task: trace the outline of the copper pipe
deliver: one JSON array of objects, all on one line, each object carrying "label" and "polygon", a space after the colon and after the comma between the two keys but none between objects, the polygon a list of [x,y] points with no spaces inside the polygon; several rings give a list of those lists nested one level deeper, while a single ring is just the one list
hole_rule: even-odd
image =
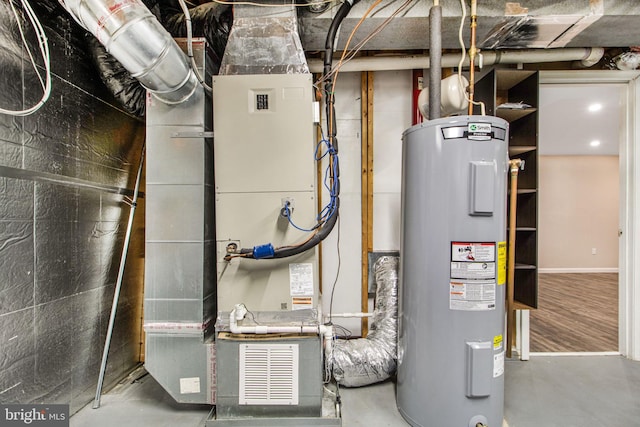
[{"label": "copper pipe", "polygon": [[515,268],[516,223],[517,190],[518,174],[519,170],[524,163],[519,159],[514,159],[510,161],[510,194],[509,217],[509,228],[508,261],[507,290],[507,332],[506,357],[510,358],[512,355],[514,320],[514,290]]},{"label": "copper pipe", "polygon": [[477,28],[477,0],[471,0],[471,7],[470,24],[471,32],[471,42],[469,52],[470,71],[469,72],[469,87],[468,85],[469,96],[468,115],[473,115],[473,109],[475,78],[475,57],[477,53],[476,40],[477,36],[476,32]]}]

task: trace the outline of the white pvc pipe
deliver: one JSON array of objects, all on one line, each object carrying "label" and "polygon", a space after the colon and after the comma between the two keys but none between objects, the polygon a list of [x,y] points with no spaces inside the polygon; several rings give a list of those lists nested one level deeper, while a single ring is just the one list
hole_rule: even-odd
[{"label": "white pvc pipe", "polygon": [[231,333],[236,334],[256,334],[258,335],[291,333],[302,334],[309,333],[322,335],[324,338],[325,353],[331,354],[333,337],[333,327],[329,325],[306,326],[302,326],[264,325],[240,326],[236,322],[243,319],[246,311],[237,312],[235,307],[229,314],[229,328]]},{"label": "white pvc pipe", "polygon": [[135,78],[148,90],[160,100],[169,104],[179,103],[189,98],[194,92],[198,84],[197,80],[189,65],[185,55],[172,37],[140,0],[59,0],[64,7],[80,25],[93,34],[122,65]]},{"label": "white pvc pipe", "polygon": [[[578,61],[582,67],[590,67],[599,61],[604,53],[604,48],[563,48],[561,49],[531,49],[500,51],[482,51],[482,65],[555,62],[568,61]],[[340,67],[340,72],[383,71],[418,69],[430,69],[430,60],[428,55],[399,55],[397,56],[378,56],[354,58]],[[456,53],[442,54],[442,68],[457,67],[461,56]],[[311,73],[320,73],[324,70],[322,60],[314,58],[307,60]],[[463,65],[470,66],[468,57]]]},{"label": "white pvc pipe", "polygon": [[325,315],[325,318],[333,317],[340,318],[366,318],[373,317],[375,313],[353,312],[347,312],[345,313],[334,313],[330,315]]}]

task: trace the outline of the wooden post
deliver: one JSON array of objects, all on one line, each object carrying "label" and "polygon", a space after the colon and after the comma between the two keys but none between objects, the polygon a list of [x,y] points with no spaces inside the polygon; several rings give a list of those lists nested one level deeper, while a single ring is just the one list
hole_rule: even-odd
[{"label": "wooden post", "polygon": [[507,285],[507,329],[506,358],[512,357],[513,333],[515,321],[514,298],[515,262],[516,226],[517,187],[518,173],[523,163],[520,159],[514,159],[510,161],[510,195],[509,218],[508,268]]},{"label": "wooden post", "polygon": [[[361,256],[362,273],[361,312],[368,312],[368,253],[373,250],[373,95],[373,86],[374,82],[373,72],[362,72],[361,79],[361,118],[362,122],[361,129],[361,168],[362,172],[361,183],[361,215],[362,233]],[[368,318],[362,318],[362,336],[366,337],[368,330]]]}]

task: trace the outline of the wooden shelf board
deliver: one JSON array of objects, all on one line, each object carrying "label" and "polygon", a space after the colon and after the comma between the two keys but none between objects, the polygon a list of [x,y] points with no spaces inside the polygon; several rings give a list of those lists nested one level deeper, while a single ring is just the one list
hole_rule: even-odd
[{"label": "wooden shelf board", "polygon": [[534,151],[538,148],[535,146],[519,146],[511,145],[513,146],[509,146],[509,154],[510,156],[514,156],[528,152],[533,151]]},{"label": "wooden shelf board", "polygon": [[530,310],[534,309],[535,311],[535,308],[528,305],[520,302],[518,301],[514,301],[514,305],[513,306],[515,310]]},{"label": "wooden shelf board", "polygon": [[536,73],[536,70],[528,70],[530,71],[511,69],[500,69],[496,70],[497,74],[497,90],[507,90],[511,88],[519,83],[523,81],[527,78]]},{"label": "wooden shelf board", "polygon": [[524,117],[537,111],[537,108],[514,109],[502,108],[496,108],[496,116],[497,116],[506,120],[509,122],[512,122]]},{"label": "wooden shelf board", "polygon": [[516,263],[515,265],[515,269],[518,270],[534,270],[538,268],[534,265],[528,264],[524,264]]}]

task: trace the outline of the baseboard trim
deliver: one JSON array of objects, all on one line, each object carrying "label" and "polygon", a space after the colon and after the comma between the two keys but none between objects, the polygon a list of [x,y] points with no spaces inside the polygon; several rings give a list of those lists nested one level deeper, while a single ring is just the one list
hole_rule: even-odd
[{"label": "baseboard trim", "polygon": [[578,356],[621,356],[621,352],[609,351],[603,352],[530,352],[530,356],[534,357],[539,357],[543,356],[546,357],[555,357]]},{"label": "baseboard trim", "polygon": [[540,274],[549,273],[609,273],[618,273],[620,269],[616,268],[539,268],[538,271]]}]

